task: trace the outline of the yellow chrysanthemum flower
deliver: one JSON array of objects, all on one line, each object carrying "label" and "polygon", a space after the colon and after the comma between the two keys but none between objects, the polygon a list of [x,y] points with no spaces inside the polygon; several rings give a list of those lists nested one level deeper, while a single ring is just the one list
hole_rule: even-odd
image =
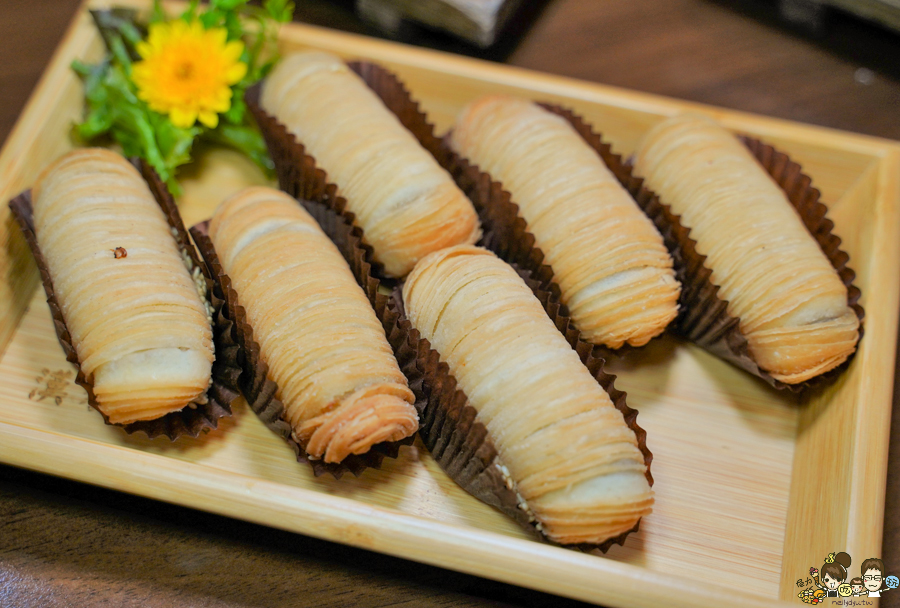
[{"label": "yellow chrysanthemum flower", "polygon": [[198,21],[188,23],[181,19],[170,22],[151,24],[147,41],[139,42],[136,48],[142,59],[133,65],[132,78],[138,90],[138,95],[154,111],[167,115],[175,126],[185,128],[193,126],[197,120],[208,127],[215,128],[218,123],[218,114],[227,111],[231,105],[232,91],[230,87],[241,80],[247,72],[247,65],[239,60],[243,50],[243,43],[239,41],[227,42],[227,31],[222,28],[205,29]]}]

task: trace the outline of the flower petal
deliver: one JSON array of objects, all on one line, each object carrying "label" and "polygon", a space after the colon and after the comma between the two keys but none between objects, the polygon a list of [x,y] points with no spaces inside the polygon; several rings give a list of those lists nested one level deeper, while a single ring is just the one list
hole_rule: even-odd
[{"label": "flower petal", "polygon": [[210,128],[215,128],[218,124],[218,116],[215,112],[211,112],[201,111],[198,117],[200,122],[206,126]]},{"label": "flower petal", "polygon": [[141,57],[145,59],[149,56],[153,54],[154,50],[152,45],[145,41],[141,41],[136,44],[136,50]]},{"label": "flower petal", "polygon": [[132,69],[132,79],[136,85],[140,86],[139,81],[145,80],[150,77],[150,66],[144,61],[140,61],[133,64]]},{"label": "flower petal", "polygon": [[165,23],[155,23],[150,25],[149,29],[148,42],[149,46],[155,49],[157,49],[164,45],[166,41],[169,37],[170,29]]},{"label": "flower petal", "polygon": [[212,110],[219,113],[225,112],[229,110],[231,106],[231,101],[229,97],[225,99],[218,99],[214,100],[207,104],[208,109]]},{"label": "flower petal", "polygon": [[189,108],[173,107],[169,114],[170,119],[173,125],[180,128],[188,128],[194,125],[197,118],[197,111]]},{"label": "flower petal", "polygon": [[247,63],[239,62],[227,68],[225,75],[227,83],[234,84],[240,81],[247,74]]},{"label": "flower petal", "polygon": [[243,52],[244,48],[243,42],[236,40],[226,44],[223,53],[223,57],[229,61],[229,62],[238,60]]},{"label": "flower petal", "polygon": [[227,31],[223,28],[212,28],[206,31],[207,41],[210,46],[221,47],[226,45],[227,35]]}]

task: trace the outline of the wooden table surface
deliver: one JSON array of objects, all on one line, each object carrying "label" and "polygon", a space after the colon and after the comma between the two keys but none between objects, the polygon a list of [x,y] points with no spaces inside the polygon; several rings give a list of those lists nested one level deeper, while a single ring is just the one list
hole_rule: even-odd
[{"label": "wooden table surface", "polygon": [[[403,606],[574,606],[580,603],[347,547],[53,478],[0,465],[0,608],[110,606],[160,607]],[[534,16],[532,26],[516,46],[510,41],[486,55],[520,66],[670,96],[900,140],[900,37],[853,21],[836,20],[813,41],[747,16],[772,1],[632,0],[552,0]],[[0,139],[4,141],[77,6],[78,0],[0,0]],[[896,381],[883,556],[889,573],[900,574],[900,400]],[[297,19],[365,33],[372,31],[352,17],[348,0],[300,2]],[[415,32],[416,41],[457,51],[457,44],[445,38]],[[881,607],[900,607],[900,591],[886,594]]]}]

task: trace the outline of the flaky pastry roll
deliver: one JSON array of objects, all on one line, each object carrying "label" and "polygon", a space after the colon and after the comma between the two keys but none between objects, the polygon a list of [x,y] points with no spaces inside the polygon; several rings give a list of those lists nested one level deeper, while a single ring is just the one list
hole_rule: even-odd
[{"label": "flaky pastry roll", "polygon": [[403,288],[403,301],[410,321],[447,364],[476,411],[526,507],[538,521],[544,534],[559,543],[599,543],[632,529],[638,520],[652,510],[653,494],[645,474],[647,469],[634,432],[549,318],[531,290],[511,267],[484,249],[468,246],[457,246],[429,255],[418,263]]},{"label": "flaky pastry roll", "polygon": [[467,105],[458,116],[451,135],[451,147],[498,181],[509,192],[548,263],[561,290],[561,297],[584,340],[616,349],[625,344],[641,346],[662,332],[677,315],[680,286],[675,277],[672,260],[660,234],[597,154],[565,119],[525,100],[501,96],[487,96]]},{"label": "flaky pastry roll", "polygon": [[351,454],[363,454],[378,442],[403,440],[418,429],[418,415],[412,404],[415,400],[385,338],[384,331],[361,287],[357,284],[346,261],[310,215],[289,195],[269,188],[259,187],[245,189],[219,205],[209,225],[209,234],[225,272],[231,279],[260,348],[261,357],[268,365],[270,379],[275,382],[294,438],[312,458],[334,463]]},{"label": "flaky pastry roll", "polygon": [[418,259],[429,253],[455,244],[474,243],[480,236],[479,222],[473,206],[446,172],[355,73],[336,56],[319,52],[305,52],[285,56],[263,83],[260,102],[263,108],[286,126],[306,148],[346,199],[375,255],[390,276],[401,277],[409,272]]},{"label": "flaky pastry roll", "polygon": [[214,357],[211,324],[205,304],[184,262],[166,218],[138,171],[120,155],[104,149],[80,149],[61,157],[40,175],[32,192],[35,235],[47,263],[56,295],[83,373],[92,384],[98,407],[111,423],[122,424],[158,418],[203,397],[210,383]]},{"label": "flaky pastry roll", "polygon": [[659,123],[642,140],[635,155],[635,170],[681,220],[697,243],[697,253],[707,256],[706,265],[711,271],[711,281],[720,287],[719,296],[728,302],[728,313],[740,320],[740,328],[759,367],[787,385],[803,382],[838,366],[854,352],[859,336],[859,319],[847,302],[847,288],[781,189],[734,136],[708,118],[686,114]]}]

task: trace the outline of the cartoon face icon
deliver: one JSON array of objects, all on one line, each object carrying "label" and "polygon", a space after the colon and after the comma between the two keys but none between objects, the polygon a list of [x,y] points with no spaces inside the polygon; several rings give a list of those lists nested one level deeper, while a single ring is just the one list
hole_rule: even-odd
[{"label": "cartoon face icon", "polygon": [[876,591],[881,588],[882,579],[881,572],[876,569],[868,569],[864,574],[863,579],[865,588],[870,591]]},{"label": "cartoon face icon", "polygon": [[886,578],[885,581],[886,586],[891,589],[894,589],[900,586],[900,580],[897,576],[891,575]]},{"label": "cartoon face icon", "polygon": [[860,596],[863,592],[863,586],[860,582],[860,584],[853,584],[852,587],[852,591],[853,595]]},{"label": "cartoon face icon", "polygon": [[[840,582],[838,579],[832,578],[830,574],[825,574],[822,578],[822,582],[825,587],[830,590],[834,590],[838,588]],[[879,578],[879,587],[880,585],[880,576]]]}]

